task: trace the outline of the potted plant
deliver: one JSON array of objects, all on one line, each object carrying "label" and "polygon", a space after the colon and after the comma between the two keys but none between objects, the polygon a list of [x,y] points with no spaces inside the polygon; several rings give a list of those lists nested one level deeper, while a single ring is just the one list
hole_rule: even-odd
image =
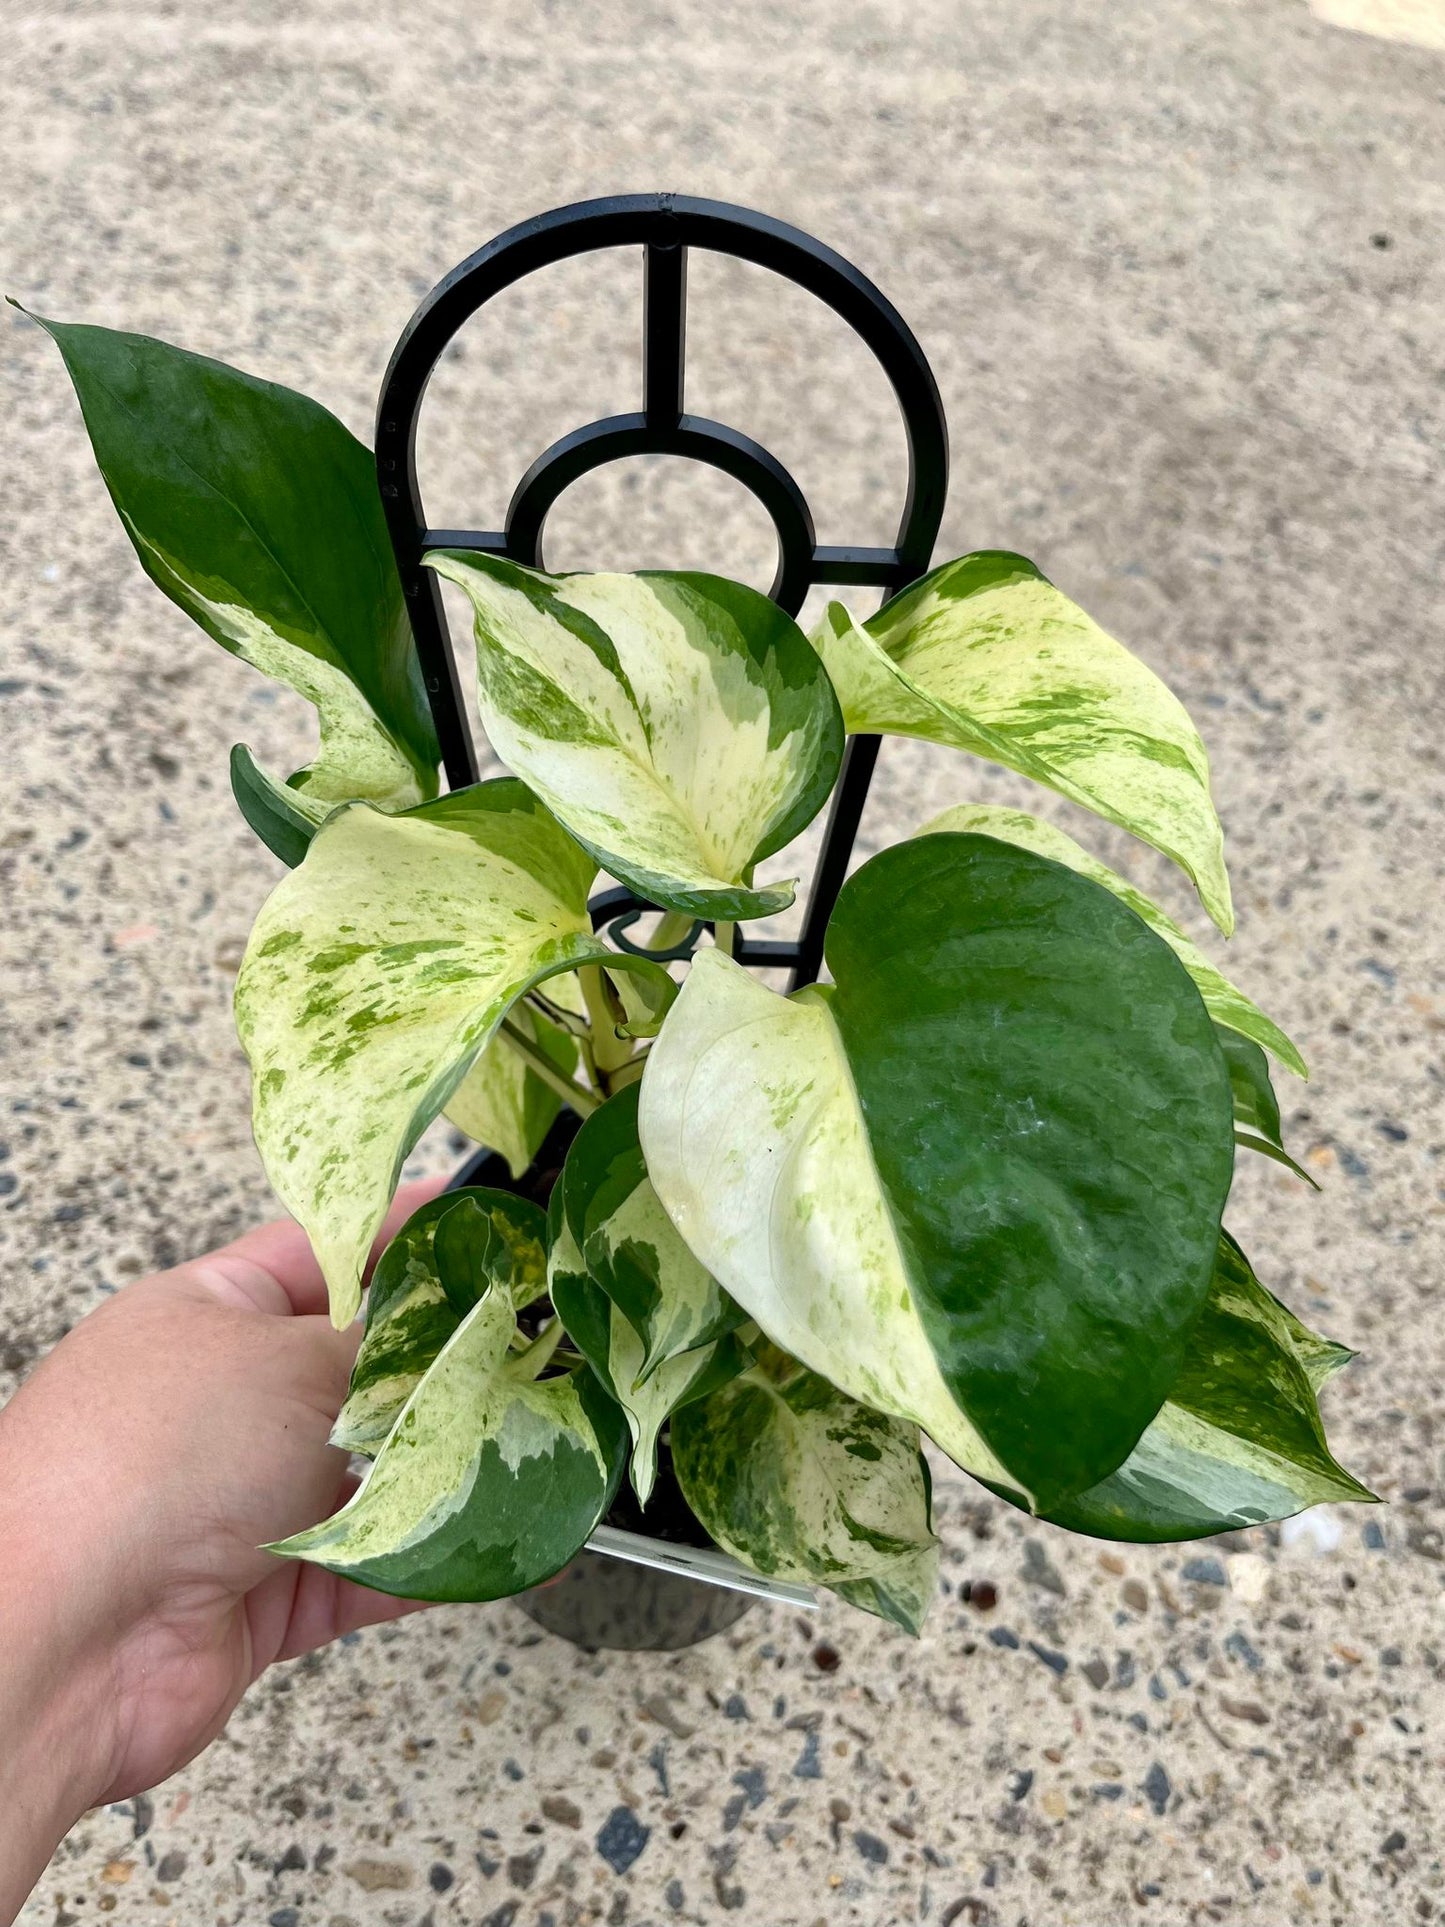
[{"label": "potted plant", "polygon": [[[1308,1330],[1269,1293],[1222,1221],[1240,1148],[1288,1164],[1266,1054],[1303,1076],[1296,1046],[1157,906],[1047,820],[965,799],[957,805],[863,865],[842,888],[827,933],[828,981],[783,996],[737,962],[738,927],[786,908],[794,884],[759,877],[829,800],[849,732],[900,733],[946,744],[1014,770],[1134,834],[1179,865],[1225,936],[1234,920],[1203,743],[1167,687],[1021,556],[987,551],[944,564],[862,623],[835,601],[811,638],[761,593],[705,574],[546,575],[488,555],[443,550],[428,561],[470,598],[482,721],[512,775],[438,795],[437,746],[368,451],[313,400],[145,337],[46,321],[73,378],[101,471],[145,570],[212,638],[315,705],[321,742],[314,762],[284,779],[233,749],[231,782],[246,820],[289,869],[259,912],[235,988],[237,1026],[252,1067],[255,1141],[277,1193],[309,1232],[342,1327],[362,1308],[364,1267],[410,1148],[439,1114],[506,1160],[511,1181],[446,1193],[415,1213],[379,1258],[337,1442],[372,1462],[345,1509],[275,1549],[389,1592],[444,1601],[519,1595],[562,1570],[608,1516],[653,1524],[683,1501],[717,1547],[765,1575],[824,1587],[915,1632],[934,1594],[937,1557],[923,1438],[1011,1504],[1079,1533],[1140,1542],[1192,1538],[1370,1494],[1329,1453],[1316,1396],[1349,1353]],[[648,940],[620,947],[592,930],[587,892],[602,870],[659,913]]]}]

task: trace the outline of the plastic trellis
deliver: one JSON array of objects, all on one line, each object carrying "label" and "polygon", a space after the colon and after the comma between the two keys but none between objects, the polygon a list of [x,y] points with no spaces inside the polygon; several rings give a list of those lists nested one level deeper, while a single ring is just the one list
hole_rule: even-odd
[{"label": "plastic trellis", "polygon": [[[869,585],[891,595],[926,573],[941,520],[949,477],[947,429],[938,388],[920,345],[897,311],[867,277],[837,253],[791,225],[730,204],[680,195],[644,194],[595,199],[554,210],[509,228],[452,271],[423,301],[396,344],[377,409],[376,456],[380,488],[448,778],[453,789],[477,781],[479,774],[437,577],[421,565],[425,553],[442,547],[492,554],[541,568],[545,518],[569,484],[607,462],[641,454],[683,455],[718,468],[745,484],[765,506],[777,531],[779,558],[771,598],[795,616],[814,583]],[[896,542],[891,548],[818,545],[808,504],[796,480],[766,448],[726,425],[684,412],[687,257],[692,247],[733,255],[786,277],[828,304],[855,330],[884,368],[900,406],[907,443],[908,481]],[[424,515],[415,462],[416,431],[426,385],[444,349],[462,325],[497,293],[539,268],[582,253],[615,247],[641,248],[643,259],[642,408],[577,428],[540,454],[515,488],[501,532],[430,528]],[[733,955],[751,967],[791,969],[793,987],[814,981],[821,965],[824,933],[847,869],[878,751],[877,737],[851,738],[797,943],[740,938]],[[600,893],[589,906],[595,928],[618,924],[616,938],[647,904],[628,889]]]}]

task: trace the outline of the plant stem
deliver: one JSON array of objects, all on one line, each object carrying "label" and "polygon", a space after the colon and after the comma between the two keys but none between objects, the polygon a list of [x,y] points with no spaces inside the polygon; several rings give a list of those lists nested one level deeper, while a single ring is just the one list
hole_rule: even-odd
[{"label": "plant stem", "polygon": [[692,929],[695,920],[690,912],[668,911],[661,915],[647,947],[658,951],[670,948],[680,943]]},{"label": "plant stem", "polygon": [[733,957],[736,939],[736,924],[728,922],[717,922],[714,927],[714,945],[724,954]]},{"label": "plant stem", "polygon": [[612,1072],[622,1067],[634,1054],[634,1040],[617,1037],[617,1014],[610,1003],[608,989],[600,966],[587,966],[578,971],[578,976],[592,1028],[592,1049],[597,1070],[605,1084]]},{"label": "plant stem", "polygon": [[500,1025],[500,1033],[534,1073],[581,1116],[585,1118],[598,1108],[601,1101],[596,1095],[584,1089],[558,1069],[538,1046],[507,1019]]},{"label": "plant stem", "polygon": [[533,1341],[515,1357],[508,1361],[507,1369],[512,1377],[524,1381],[533,1381],[551,1360],[563,1333],[562,1319],[554,1317]]}]

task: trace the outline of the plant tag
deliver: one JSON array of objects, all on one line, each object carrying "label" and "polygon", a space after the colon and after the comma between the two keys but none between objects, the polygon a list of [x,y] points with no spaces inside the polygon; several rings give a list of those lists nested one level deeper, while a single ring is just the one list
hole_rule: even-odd
[{"label": "plant tag", "polygon": [[803,1586],[758,1574],[720,1550],[687,1547],[600,1524],[586,1542],[586,1548],[595,1553],[670,1572],[706,1583],[815,1611],[819,1602],[812,1591]]}]

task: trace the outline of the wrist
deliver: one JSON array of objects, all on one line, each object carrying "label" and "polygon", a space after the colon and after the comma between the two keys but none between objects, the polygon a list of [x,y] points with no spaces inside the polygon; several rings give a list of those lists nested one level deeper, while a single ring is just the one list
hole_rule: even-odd
[{"label": "wrist", "polygon": [[109,1781],[113,1710],[106,1704],[104,1644],[89,1632],[79,1576],[65,1569],[34,1524],[40,1508],[31,1491],[31,1518],[18,1517],[14,1498],[0,1507],[0,1540],[7,1548],[0,1585],[0,1734],[0,1814],[0,1923],[10,1922],[71,1825],[103,1796]]}]

